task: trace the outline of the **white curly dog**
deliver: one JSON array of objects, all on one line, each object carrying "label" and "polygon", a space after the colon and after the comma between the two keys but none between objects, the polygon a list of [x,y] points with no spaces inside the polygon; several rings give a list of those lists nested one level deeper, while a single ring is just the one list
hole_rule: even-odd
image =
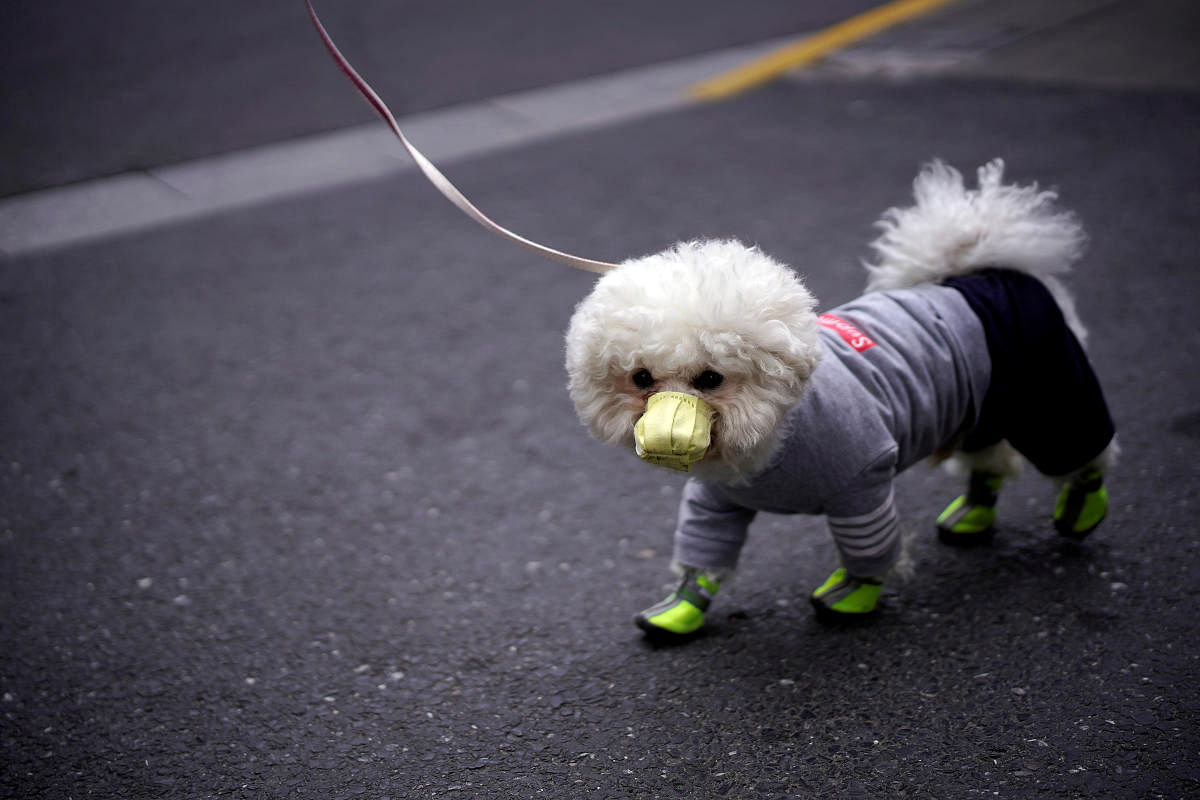
[{"label": "white curly dog", "polygon": [[885,212],[865,295],[825,313],[792,270],[736,240],[691,242],[621,264],[601,277],[573,314],[565,340],[570,395],[581,419],[596,438],[631,450],[648,463],[689,471],[674,537],[674,564],[682,582],[667,598],[636,615],[637,624],[651,635],[685,636],[698,631],[718,586],[732,574],[755,512],[824,514],[842,563],[811,597],[821,618],[861,619],[877,611],[882,582],[900,559],[902,549],[891,482],[898,473],[922,459],[952,457],[968,475],[968,488],[937,519],[943,541],[972,545],[991,537],[999,487],[1025,460],[1062,483],[1051,518],[1060,534],[1081,539],[1100,523],[1108,504],[1102,475],[1116,456],[1115,432],[1102,392],[1082,347],[1085,334],[1060,278],[1080,257],[1086,238],[1075,216],[1056,208],[1054,192],[1003,183],[1004,164],[997,159],[978,170],[978,189],[967,189],[959,172],[937,161],[925,168],[914,181],[915,205]]}]

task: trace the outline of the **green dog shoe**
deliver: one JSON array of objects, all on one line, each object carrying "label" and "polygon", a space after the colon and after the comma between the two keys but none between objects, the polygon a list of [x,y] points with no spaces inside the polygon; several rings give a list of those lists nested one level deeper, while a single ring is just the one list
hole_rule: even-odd
[{"label": "green dog shoe", "polygon": [[861,578],[850,576],[844,568],[839,568],[819,587],[812,593],[811,600],[819,618],[830,621],[847,621],[866,618],[876,612],[882,588],[882,580],[877,578]]},{"label": "green dog shoe", "polygon": [[985,472],[971,472],[967,493],[955,499],[937,518],[938,538],[944,543],[958,546],[979,544],[991,540],[996,516],[996,506],[999,491],[1003,483],[1003,477]]},{"label": "green dog shoe", "polygon": [[1095,529],[1106,516],[1108,501],[1108,495],[1103,483],[1103,474],[1098,471],[1092,471],[1071,482],[1061,490],[1057,499],[1054,512],[1054,526],[1061,535],[1075,539],[1083,539]]},{"label": "green dog shoe", "polygon": [[685,575],[678,589],[662,601],[643,610],[635,616],[635,624],[650,636],[659,637],[680,637],[689,635],[699,630],[704,622],[704,613],[719,588],[719,582],[703,572],[690,572]]}]

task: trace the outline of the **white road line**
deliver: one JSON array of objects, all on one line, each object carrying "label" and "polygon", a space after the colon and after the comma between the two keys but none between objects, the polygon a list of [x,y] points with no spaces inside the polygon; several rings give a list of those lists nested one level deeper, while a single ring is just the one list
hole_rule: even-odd
[{"label": "white road line", "polygon": [[[215,213],[389,176],[413,166],[384,123],[375,123],[188,162],[0,199],[0,252],[10,257],[92,242],[119,235],[190,220]],[[730,49],[411,116],[398,120],[407,135],[438,165],[568,133],[612,125],[694,104],[685,91],[693,84],[779,47],[791,37]]]}]

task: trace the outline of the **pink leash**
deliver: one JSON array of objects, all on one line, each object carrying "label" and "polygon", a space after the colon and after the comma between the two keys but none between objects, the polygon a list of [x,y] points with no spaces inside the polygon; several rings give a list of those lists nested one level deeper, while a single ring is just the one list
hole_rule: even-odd
[{"label": "pink leash", "polygon": [[484,227],[542,256],[578,269],[600,273],[616,268],[616,264],[578,257],[543,245],[516,234],[487,217],[458,190],[429,159],[410,143],[401,130],[389,108],[373,89],[358,73],[338,49],[315,12],[311,0],[305,0],[311,20],[329,52],[343,72],[386,122],[425,176],[441,193],[468,216]]}]

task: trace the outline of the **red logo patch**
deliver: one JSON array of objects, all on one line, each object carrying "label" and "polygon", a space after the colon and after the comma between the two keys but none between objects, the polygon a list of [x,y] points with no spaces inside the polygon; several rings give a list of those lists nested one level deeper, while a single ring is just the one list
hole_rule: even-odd
[{"label": "red logo patch", "polygon": [[819,324],[834,331],[848,344],[855,350],[860,353],[874,346],[876,342],[853,325],[831,314],[822,314],[818,319]]}]

